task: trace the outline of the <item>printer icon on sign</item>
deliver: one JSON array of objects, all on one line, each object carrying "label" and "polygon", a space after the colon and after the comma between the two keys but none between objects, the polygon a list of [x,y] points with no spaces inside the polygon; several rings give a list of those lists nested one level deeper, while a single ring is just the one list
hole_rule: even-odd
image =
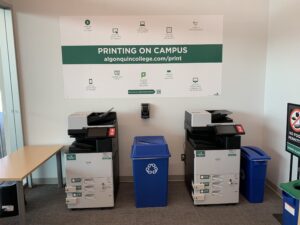
[{"label": "printer icon on sign", "polygon": [[192,81],[194,82],[192,83],[198,83],[199,79],[198,77],[193,77]]},{"label": "printer icon on sign", "polygon": [[114,34],[118,34],[118,28],[112,28],[112,33]]}]

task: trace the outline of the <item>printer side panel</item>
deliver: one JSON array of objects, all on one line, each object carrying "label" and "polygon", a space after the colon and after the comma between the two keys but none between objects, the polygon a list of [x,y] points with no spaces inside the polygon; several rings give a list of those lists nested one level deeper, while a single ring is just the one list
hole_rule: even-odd
[{"label": "printer side panel", "polygon": [[239,203],[239,187],[240,165],[240,149],[231,149],[229,150],[195,150],[195,158],[194,171],[195,175],[194,186],[194,204],[200,205],[211,204],[222,204]]},{"label": "printer side panel", "polygon": [[66,154],[66,190],[67,194],[66,201],[68,208],[87,208],[114,207],[114,195],[113,176],[112,172],[113,168],[112,161],[112,152],[107,152],[105,153],[80,153],[76,154],[72,153]]},{"label": "printer side panel", "polygon": [[[187,188],[190,193],[193,191],[192,184],[193,183],[195,178],[194,175],[194,150],[190,143],[189,143],[187,139],[186,139],[185,144],[185,162],[184,160],[185,166],[184,164],[185,170],[185,180]],[[185,137],[187,138],[187,136]]]}]

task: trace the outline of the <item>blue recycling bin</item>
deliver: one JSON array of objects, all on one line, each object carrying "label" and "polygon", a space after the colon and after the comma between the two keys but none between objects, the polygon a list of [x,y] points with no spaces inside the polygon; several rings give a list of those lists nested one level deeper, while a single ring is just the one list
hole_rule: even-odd
[{"label": "blue recycling bin", "polygon": [[300,189],[300,180],[290,182],[286,183],[279,184],[282,191],[283,208],[282,223],[284,225],[295,225],[300,224],[299,215],[299,209]]},{"label": "blue recycling bin", "polygon": [[271,159],[271,157],[267,155],[264,151],[257,147],[249,146],[241,146],[241,165],[240,188],[240,192],[249,202],[254,203],[262,203],[264,199],[265,182],[267,166],[267,161]]},{"label": "blue recycling bin", "polygon": [[134,187],[135,191],[135,202],[137,208],[148,207],[160,207],[167,206],[168,200],[168,169],[170,153],[169,152],[168,146],[163,136],[136,136],[134,140],[132,147],[132,151],[131,155],[133,166]]}]

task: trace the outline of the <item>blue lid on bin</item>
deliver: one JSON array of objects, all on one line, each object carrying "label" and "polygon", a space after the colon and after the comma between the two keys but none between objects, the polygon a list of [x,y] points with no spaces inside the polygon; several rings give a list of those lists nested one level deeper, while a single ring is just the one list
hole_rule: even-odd
[{"label": "blue lid on bin", "polygon": [[163,136],[138,136],[134,138],[134,143],[133,141],[132,149],[131,158],[166,158],[170,157],[168,146]]},{"label": "blue lid on bin", "polygon": [[270,156],[266,154],[263,150],[257,147],[253,146],[242,146],[241,149],[241,153],[242,157],[245,157],[252,161],[263,161],[270,160],[271,158]]}]

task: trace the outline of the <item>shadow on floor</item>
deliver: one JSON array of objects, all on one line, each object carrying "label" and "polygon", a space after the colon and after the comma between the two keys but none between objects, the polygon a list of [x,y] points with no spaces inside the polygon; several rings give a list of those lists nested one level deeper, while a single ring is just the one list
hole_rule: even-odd
[{"label": "shadow on floor", "polygon": [[282,225],[282,214],[273,214],[273,215],[280,224]]}]

